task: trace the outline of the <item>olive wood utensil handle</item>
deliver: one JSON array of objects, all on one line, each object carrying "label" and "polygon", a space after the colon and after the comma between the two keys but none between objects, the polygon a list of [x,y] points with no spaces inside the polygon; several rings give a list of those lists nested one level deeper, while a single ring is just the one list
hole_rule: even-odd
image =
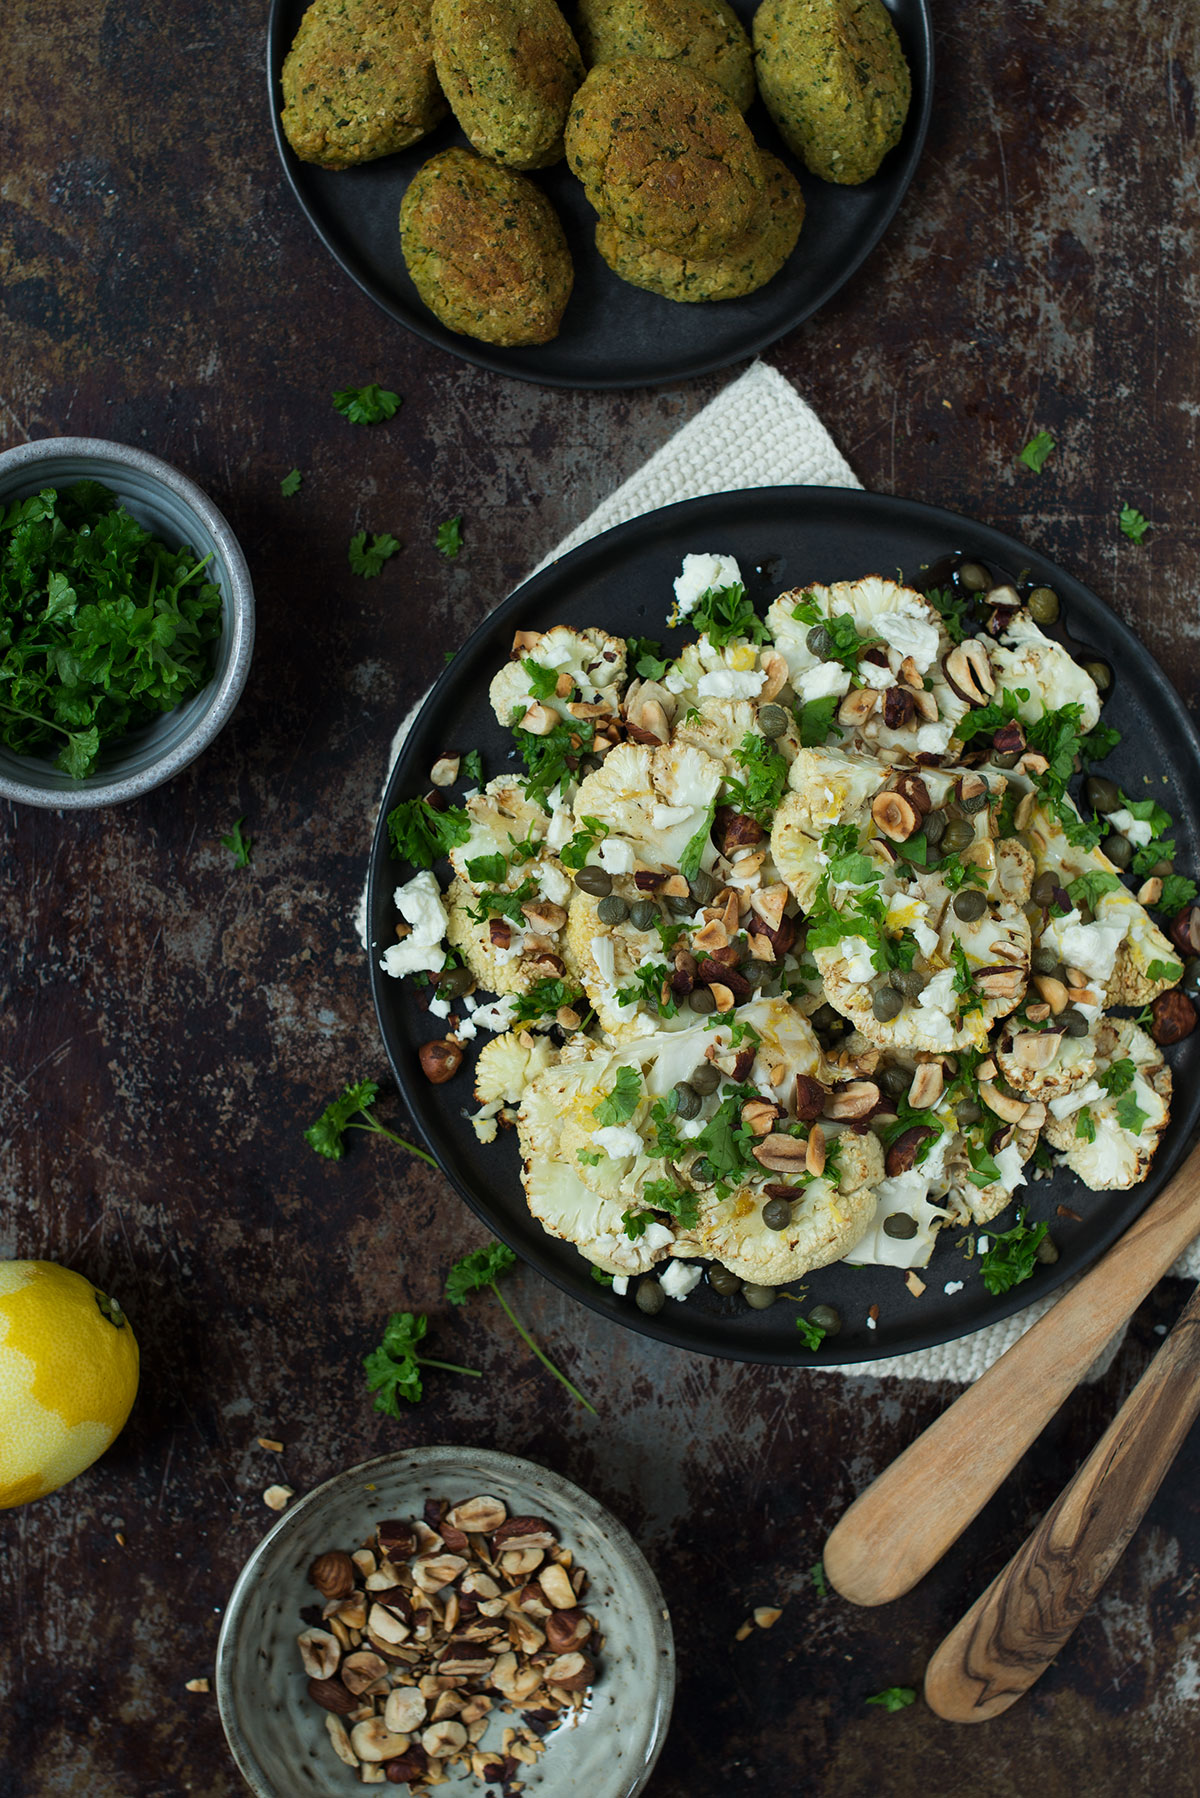
[{"label": "olive wood utensil handle", "polygon": [[906,1593],[940,1558],[982,1508],[1098,1356],[1102,1348],[1200,1230],[1200,1149],[1195,1149],[1173,1179],[1096,1266],[928,1427],[850,1506],[829,1536],[824,1553],[825,1575],[844,1598],[863,1606],[881,1605]]},{"label": "olive wood utensil handle", "polygon": [[1196,1290],[1170,1335],[1090,1456],[1008,1565],[939,1646],[926,1669],[925,1697],[937,1715],[954,1722],[982,1722],[1007,1710],[1043,1673],[1094,1601],[1141,1520],[1200,1409],[1200,1289]]}]

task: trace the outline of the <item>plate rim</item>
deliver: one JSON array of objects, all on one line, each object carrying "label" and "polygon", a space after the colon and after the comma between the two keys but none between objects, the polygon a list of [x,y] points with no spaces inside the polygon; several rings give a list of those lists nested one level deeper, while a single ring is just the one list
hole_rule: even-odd
[{"label": "plate rim", "polygon": [[[488,612],[459,648],[463,650],[509,624],[519,612],[561,581],[564,568],[573,574],[606,560],[614,548],[693,517],[709,535],[708,517],[729,503],[751,515],[760,508],[841,506],[882,516],[898,510],[908,521],[930,528],[952,542],[964,536],[985,561],[991,552],[1002,565],[1040,567],[1100,610],[1135,661],[1151,669],[1156,693],[1188,747],[1200,775],[1200,733],[1179,693],[1145,644],[1124,620],[1083,582],[1027,544],[990,525],[924,501],[848,487],[816,487],[794,484],[729,490],[679,501],[640,514],[588,539],[537,570]],[[758,1364],[833,1370],[881,1361],[963,1340],[1057,1292],[1064,1282],[1089,1270],[1131,1226],[1177,1170],[1200,1120],[1200,1079],[1182,1104],[1174,1104],[1164,1145],[1147,1180],[1128,1190],[1141,1200],[1096,1226],[1079,1260],[1062,1269],[1045,1267],[1034,1291],[1023,1283],[992,1299],[986,1315],[968,1328],[952,1331],[916,1325],[893,1350],[869,1341],[834,1360],[800,1347],[781,1353],[775,1346],[752,1341],[696,1342],[670,1327],[670,1308],[651,1318],[583,1276],[572,1280],[573,1266],[556,1267],[551,1248],[572,1248],[544,1232],[531,1253],[524,1244],[513,1251],[561,1290],[601,1316],[684,1351]],[[381,1040],[403,1103],[449,1184],[491,1232],[508,1245],[501,1218],[444,1164],[423,1123],[418,1065],[392,1054],[380,1000],[391,988],[371,939],[372,900],[382,871],[391,863],[386,821],[408,746],[456,686],[452,662],[438,676],[415,715],[402,747],[387,772],[367,865],[366,918],[368,977]],[[581,1268],[589,1266],[576,1249]]]},{"label": "plate rim", "polygon": [[[934,30],[929,0],[908,0],[916,12],[912,67],[919,72],[920,105],[906,120],[907,149],[891,176],[895,191],[842,269],[800,309],[750,335],[734,349],[675,362],[652,374],[577,377],[566,372],[548,373],[513,359],[514,353],[450,331],[430,312],[409,310],[366,273],[360,272],[332,239],[302,191],[300,171],[306,166],[294,153],[282,130],[280,72],[287,47],[282,12],[294,0],[270,0],[266,39],[267,95],[276,152],[295,204],[324,249],[355,286],[397,324],[437,348],[476,367],[538,386],[567,391],[630,391],[704,377],[752,359],[815,316],[853,279],[884,238],[910,189],[923,155],[932,113],[935,72]],[[517,357],[530,353],[517,347]]]}]

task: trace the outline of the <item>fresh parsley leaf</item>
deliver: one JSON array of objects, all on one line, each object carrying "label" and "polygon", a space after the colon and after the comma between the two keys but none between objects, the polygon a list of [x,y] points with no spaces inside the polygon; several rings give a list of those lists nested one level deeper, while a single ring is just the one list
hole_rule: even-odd
[{"label": "fresh parsley leaf", "polygon": [[1019,460],[1034,473],[1040,473],[1049,457],[1056,447],[1055,441],[1049,433],[1043,430],[1036,433],[1020,452]]},{"label": "fresh parsley leaf", "polygon": [[964,948],[960,940],[954,939],[951,944],[951,954],[955,969],[952,985],[955,992],[961,996],[960,1011],[978,1008],[983,1004]]},{"label": "fresh parsley leaf", "polygon": [[652,1219],[649,1211],[635,1211],[631,1208],[627,1208],[622,1215],[622,1223],[625,1236],[632,1242],[638,1241],[644,1234]]},{"label": "fresh parsley leaf", "polygon": [[645,1182],[641,1196],[642,1202],[651,1210],[665,1212],[676,1219],[686,1228],[692,1228],[699,1222],[698,1195],[693,1191],[684,1188],[672,1179],[664,1178]]},{"label": "fresh parsley leaf", "polygon": [[1193,881],[1176,873],[1163,877],[1163,891],[1156,908],[1166,914],[1173,914],[1193,903],[1197,896],[1197,886]]},{"label": "fresh parsley leaf", "polygon": [[690,1141],[690,1146],[700,1158],[707,1160],[717,1178],[716,1190],[719,1198],[724,1199],[737,1179],[748,1174],[761,1175],[761,1167],[750,1152],[756,1138],[741,1121],[741,1108],[747,1099],[760,1097],[755,1086],[739,1085],[728,1092],[702,1132]]},{"label": "fresh parsley leaf", "polygon": [[1118,519],[1120,530],[1136,544],[1142,544],[1151,522],[1137,509],[1127,503],[1122,506]]},{"label": "fresh parsley leaf", "polygon": [[875,864],[867,854],[857,851],[833,857],[828,864],[827,875],[830,882],[835,885],[865,886],[883,880],[883,870]]},{"label": "fresh parsley leaf", "polygon": [[1031,1277],[1035,1269],[1037,1248],[1049,1230],[1046,1222],[1028,1226],[1019,1214],[1017,1224],[1007,1232],[993,1235],[990,1248],[980,1261],[980,1271],[988,1291],[998,1296]]},{"label": "fresh parsley leaf", "polygon": [[529,678],[529,691],[534,700],[544,700],[555,695],[559,671],[542,665],[531,658],[522,658],[522,667]]},{"label": "fresh parsley leaf", "polygon": [[581,827],[576,830],[560,852],[560,858],[564,866],[576,870],[586,867],[588,857],[594,847],[609,834],[609,826],[593,816],[585,815],[581,821]]},{"label": "fresh parsley leaf", "polygon": [[1079,1113],[1075,1130],[1075,1139],[1093,1143],[1096,1137],[1096,1130],[1094,1122],[1085,1109]]},{"label": "fresh parsley leaf", "polygon": [[385,562],[397,553],[402,545],[388,533],[373,535],[368,544],[366,530],[356,533],[350,540],[348,558],[351,571],[365,579],[378,576],[381,572]]},{"label": "fresh parsley leaf", "polygon": [[602,1127],[617,1125],[627,1122],[636,1112],[642,1093],[642,1077],[635,1067],[626,1065],[618,1068],[612,1089],[593,1109],[592,1113]]},{"label": "fresh parsley leaf", "polygon": [[586,1165],[594,1167],[598,1165],[603,1158],[600,1152],[583,1149],[578,1149],[576,1157],[577,1161]]},{"label": "fresh parsley leaf", "polygon": [[925,591],[925,597],[940,615],[952,642],[960,643],[966,634],[965,617],[970,605],[970,600],[959,595],[951,588],[934,587]]},{"label": "fresh parsley leaf", "polygon": [[449,559],[457,558],[462,546],[461,515],[455,515],[438,526],[436,536],[436,550],[443,556]]},{"label": "fresh parsley leaf", "polygon": [[465,781],[476,786],[483,786],[484,778],[480,751],[472,749],[463,757],[462,766],[462,775]]},{"label": "fresh parsley leaf", "polygon": [[392,418],[402,403],[398,395],[375,384],[369,384],[360,388],[351,387],[336,391],[333,396],[333,407],[352,424],[373,425]]},{"label": "fresh parsley leaf", "polygon": [[235,865],[240,867],[249,866],[254,839],[243,834],[242,827],[245,820],[244,815],[236,818],[230,833],[221,837],[221,843],[233,856]]},{"label": "fresh parsley leaf", "polygon": [[283,497],[292,497],[298,492],[301,486],[303,477],[299,468],[293,467],[287,475],[280,480],[280,492]]},{"label": "fresh parsley leaf", "polygon": [[1123,805],[1137,821],[1150,823],[1152,840],[1159,839],[1172,825],[1172,816],[1152,798],[1134,800],[1122,792],[1121,797]]},{"label": "fresh parsley leaf", "polygon": [[1083,764],[1086,773],[1086,765],[1105,759],[1121,742],[1121,733],[1114,728],[1105,724],[1099,724],[1090,732],[1086,733],[1078,738],[1076,753]]},{"label": "fresh parsley leaf", "polygon": [[811,1566],[809,1572],[815,1590],[818,1597],[823,1599],[829,1597],[829,1589],[824,1570],[823,1562],[819,1560]]},{"label": "fresh parsley leaf", "polygon": [[855,671],[862,653],[867,649],[882,642],[879,636],[860,636],[854,617],[849,613],[830,618],[824,616],[811,596],[804,596],[793,609],[792,616],[798,621],[823,628],[829,640],[829,646],[821,658],[826,661],[837,661],[850,670]]},{"label": "fresh parsley leaf", "polygon": [[982,1190],[1001,1178],[1001,1172],[996,1161],[982,1144],[968,1137],[966,1144],[971,1170],[967,1177],[971,1184]]},{"label": "fresh parsley leaf", "polygon": [[426,1316],[403,1312],[389,1315],[381,1344],[363,1359],[368,1389],[375,1394],[374,1409],[398,1419],[402,1416],[397,1400],[402,1399],[411,1404],[419,1402],[424,1394],[419,1370],[422,1366],[482,1378],[480,1371],[434,1359],[420,1354],[417,1349],[427,1333],[428,1321]]},{"label": "fresh parsley leaf", "polygon": [[814,1350],[818,1349],[825,1338],[827,1333],[825,1329],[804,1316],[798,1316],[795,1320],[795,1327],[801,1334],[807,1348]]},{"label": "fresh parsley leaf", "polygon": [[643,637],[626,638],[627,662],[641,678],[653,680],[661,680],[670,666],[670,661],[662,656],[663,645],[658,641]]},{"label": "fresh parsley leaf", "polygon": [[527,770],[526,791],[530,799],[549,814],[550,808],[548,797],[555,787],[574,774],[581,756],[591,747],[595,726],[589,721],[571,719],[556,726],[543,737],[514,726],[513,735]]},{"label": "fresh parsley leaf", "polygon": [[680,872],[686,880],[691,881],[699,871],[702,862],[704,851],[709,841],[714,820],[717,801],[715,797],[705,813],[698,828],[685,846],[680,863]]},{"label": "fresh parsley leaf", "polygon": [[1121,1127],[1135,1136],[1140,1136],[1144,1123],[1148,1121],[1150,1114],[1139,1107],[1134,1091],[1128,1091],[1120,1098],[1116,1110],[1117,1120]]},{"label": "fresh parsley leaf", "polygon": [[1151,981],[1165,980],[1173,983],[1178,982],[1184,971],[1181,963],[1156,959],[1151,961],[1147,969],[1147,978]]},{"label": "fresh parsley leaf", "polygon": [[720,649],[737,639],[745,638],[760,646],[768,635],[766,625],[757,615],[740,582],[736,582],[727,587],[707,590],[699,597],[687,620],[699,633],[706,634],[714,648]]},{"label": "fresh parsley leaf", "polygon": [[745,781],[728,780],[728,790],[739,811],[752,817],[761,824],[769,824],[787,789],[790,764],[769,739],[753,732],[747,732],[734,752],[734,759],[745,772]]},{"label": "fresh parsley leaf", "polygon": [[1110,1095],[1119,1097],[1128,1091],[1132,1085],[1135,1075],[1135,1067],[1131,1058],[1126,1057],[1114,1062],[1097,1076],[1098,1082]]},{"label": "fresh parsley leaf", "polygon": [[613,1284],[614,1276],[610,1273],[593,1264],[590,1270],[590,1278],[600,1286],[611,1288]]},{"label": "fresh parsley leaf", "polygon": [[424,797],[400,802],[388,815],[387,827],[394,855],[420,869],[428,869],[451,849],[467,841],[471,830],[470,818],[464,808],[449,807],[437,811]]},{"label": "fresh parsley leaf", "polygon": [[536,887],[532,876],[527,876],[516,889],[508,891],[491,888],[485,889],[477,895],[478,903],[468,909],[470,915],[476,922],[482,922],[492,917],[505,917],[520,929],[527,922],[521,907],[535,896]]},{"label": "fresh parsley leaf", "polygon": [[1095,911],[1101,898],[1106,894],[1121,889],[1121,883],[1117,876],[1103,870],[1087,870],[1070,883],[1066,890],[1074,908],[1081,909],[1085,904]]},{"label": "fresh parsley leaf", "polygon": [[836,695],[830,695],[805,702],[797,718],[802,747],[820,747],[831,733],[840,739],[846,734],[833,722],[842,700]]},{"label": "fresh parsley leaf", "polygon": [[669,993],[664,1001],[663,990],[671,972],[665,964],[645,963],[631,973],[630,984],[616,990],[616,1001],[623,1006],[631,1006],[640,1003],[656,1010],[659,1016],[672,1018],[678,1015],[678,1006]]},{"label": "fresh parsley leaf", "polygon": [[583,998],[583,993],[561,979],[551,976],[535,982],[528,992],[517,996],[513,1016],[513,1023],[531,1022],[546,1016],[556,1014],[563,1006],[573,1006]]},{"label": "fresh parsley leaf", "polygon": [[405,1140],[378,1123],[371,1110],[378,1093],[377,1082],[364,1081],[346,1087],[340,1096],[329,1104],[314,1124],[304,1131],[305,1139],[317,1154],[332,1160],[341,1160],[345,1154],[344,1133],[349,1128],[367,1129],[382,1135],[436,1169],[438,1165],[432,1155]]},{"label": "fresh parsley leaf", "polygon": [[467,859],[466,866],[468,876],[473,882],[480,883],[488,882],[495,883],[503,881],[508,875],[508,859],[501,853],[495,853]]},{"label": "fresh parsley leaf", "polygon": [[572,1395],[586,1409],[595,1416],[595,1408],[549,1358],[516,1316],[497,1282],[515,1265],[516,1257],[512,1250],[497,1242],[492,1242],[456,1263],[450,1270],[445,1285],[446,1298],[453,1304],[462,1305],[474,1292],[489,1289],[522,1339],[542,1364]]},{"label": "fresh parsley leaf", "polygon": [[915,1689],[901,1686],[892,1686],[866,1699],[866,1704],[882,1706],[888,1713],[894,1713],[909,1707],[915,1703],[917,1695]]}]

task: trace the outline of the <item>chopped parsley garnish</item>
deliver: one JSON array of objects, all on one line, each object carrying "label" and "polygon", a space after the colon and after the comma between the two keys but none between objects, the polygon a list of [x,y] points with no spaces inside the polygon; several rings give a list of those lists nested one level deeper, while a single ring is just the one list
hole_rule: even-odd
[{"label": "chopped parsley garnish", "polygon": [[1002,1178],[1001,1171],[996,1161],[982,1144],[968,1136],[966,1143],[971,1170],[967,1177],[971,1184],[983,1190]]},{"label": "chopped parsley garnish", "polygon": [[798,1316],[795,1320],[795,1327],[801,1334],[807,1347],[812,1350],[818,1349],[827,1335],[827,1331],[821,1326],[802,1316]]},{"label": "chopped parsley garnish", "polygon": [[529,679],[529,691],[534,700],[544,700],[555,695],[560,670],[543,666],[531,658],[525,657],[522,661],[522,667]]},{"label": "chopped parsley garnish", "polygon": [[1191,904],[1197,898],[1197,886],[1193,881],[1176,873],[1163,877],[1163,890],[1156,908],[1167,914],[1172,914]]},{"label": "chopped parsley garnish", "polygon": [[515,890],[509,891],[486,889],[478,895],[478,905],[468,908],[469,914],[476,922],[482,922],[494,916],[504,917],[520,928],[527,923],[521,908],[523,904],[534,898],[536,891],[535,881],[528,875]]},{"label": "chopped parsley garnish", "polygon": [[727,784],[730,795],[740,812],[750,815],[761,824],[769,823],[780,803],[788,785],[789,763],[768,738],[749,731],[734,752],[734,759],[745,772],[744,782],[730,779]]},{"label": "chopped parsley garnish", "polygon": [[721,649],[737,639],[746,638],[760,646],[767,637],[767,626],[758,616],[741,583],[736,582],[727,587],[707,590],[698,598],[686,621],[700,633],[706,634],[714,648]]},{"label": "chopped parsley garnish", "polygon": [[649,1120],[655,1131],[655,1144],[646,1152],[659,1156],[675,1158],[684,1152],[685,1144],[678,1134],[676,1119],[678,1104],[678,1093],[673,1089],[665,1096],[655,1099],[650,1108]]},{"label": "chopped parsley garnish", "polygon": [[825,661],[835,661],[854,672],[863,651],[883,641],[877,636],[861,637],[854,617],[849,613],[830,618],[823,615],[813,599],[803,599],[793,608],[792,615],[795,620],[813,626],[822,625],[830,640],[830,647],[821,659]]},{"label": "chopped parsley garnish", "polygon": [[983,999],[975,983],[974,977],[964,948],[960,941],[954,939],[951,944],[951,954],[955,969],[953,981],[953,990],[961,996],[960,1011],[982,1007]]},{"label": "chopped parsley garnish", "polygon": [[436,548],[438,553],[449,559],[457,558],[462,546],[461,515],[456,515],[438,525],[436,535]]},{"label": "chopped parsley garnish", "polygon": [[882,1706],[888,1713],[894,1713],[909,1707],[916,1702],[917,1693],[914,1688],[894,1686],[866,1699],[866,1704]]},{"label": "chopped parsley garnish", "polygon": [[507,877],[509,861],[501,852],[470,858],[466,863],[468,877],[475,883],[500,882]]},{"label": "chopped parsley garnish", "polygon": [[1049,433],[1043,430],[1036,433],[1020,452],[1019,460],[1034,473],[1040,473],[1049,457],[1056,447],[1055,441]]},{"label": "chopped parsley garnish", "polygon": [[839,739],[846,734],[833,722],[842,701],[838,695],[829,695],[805,702],[797,717],[802,747],[818,747],[823,745],[831,732]]},{"label": "chopped parsley garnish", "polygon": [[584,1149],[579,1149],[576,1157],[577,1161],[586,1165],[594,1167],[598,1165],[603,1158],[601,1152]]},{"label": "chopped parsley garnish", "polygon": [[986,1288],[996,1297],[1031,1277],[1035,1269],[1038,1247],[1049,1230],[1046,1222],[1028,1226],[1023,1220],[1023,1214],[1018,1214],[1018,1221],[1012,1229],[992,1237],[991,1245],[980,1261],[980,1269]]},{"label": "chopped parsley garnish", "polygon": [[1066,889],[1073,906],[1081,910],[1085,904],[1095,912],[1101,898],[1108,893],[1122,890],[1121,883],[1115,875],[1103,870],[1088,870],[1071,882]]},{"label": "chopped parsley garnish", "polygon": [[637,1241],[642,1237],[652,1220],[648,1211],[637,1211],[627,1208],[622,1215],[622,1222],[624,1233],[630,1241]]},{"label": "chopped parsley garnish", "polygon": [[1079,1113],[1075,1130],[1075,1138],[1090,1143],[1094,1143],[1096,1136],[1095,1123],[1085,1109]]},{"label": "chopped parsley garnish", "polygon": [[1147,978],[1153,982],[1160,980],[1165,980],[1173,983],[1179,980],[1183,972],[1182,964],[1172,961],[1155,960],[1151,961],[1147,969]]},{"label": "chopped parsley garnish", "polygon": [[609,826],[597,818],[585,815],[582,821],[582,828],[577,829],[560,852],[560,859],[565,867],[575,870],[583,868],[591,851],[609,832]]},{"label": "chopped parsley garnish", "polygon": [[595,1415],[595,1408],[542,1350],[512,1310],[498,1284],[500,1278],[512,1268],[517,1260],[512,1250],[496,1241],[461,1260],[450,1269],[445,1286],[446,1297],[454,1305],[464,1304],[472,1293],[486,1289],[491,1291],[514,1328],[544,1367],[561,1383],[584,1408]]},{"label": "chopped parsley garnish", "polygon": [[614,1276],[610,1273],[593,1264],[590,1270],[590,1276],[594,1282],[603,1287],[612,1288]]},{"label": "chopped parsley garnish", "polygon": [[244,816],[237,817],[229,834],[221,836],[221,843],[233,856],[235,865],[240,867],[249,866],[254,839],[243,834],[242,827],[245,821]]},{"label": "chopped parsley garnish", "polygon": [[387,560],[394,556],[401,547],[400,542],[388,533],[373,535],[368,543],[366,530],[356,533],[350,540],[348,558],[351,571],[365,579],[378,576]]},{"label": "chopped parsley garnish", "polygon": [[1141,1136],[1142,1127],[1149,1119],[1150,1114],[1139,1107],[1134,1091],[1128,1091],[1119,1099],[1116,1111],[1117,1120],[1121,1127],[1135,1136]]},{"label": "chopped parsley garnish", "polygon": [[664,984],[669,981],[670,971],[665,964],[647,963],[634,970],[630,977],[630,984],[618,989],[615,996],[620,1005],[629,1006],[641,1003],[656,1010],[661,1017],[671,1018],[678,1016],[678,1006],[670,995],[669,986],[665,1000],[663,996]]},{"label": "chopped parsley garnish", "polygon": [[1098,1083],[1111,1095],[1119,1097],[1131,1088],[1135,1075],[1135,1067],[1131,1058],[1126,1057],[1112,1063],[1097,1076]]},{"label": "chopped parsley garnish", "polygon": [[478,786],[482,786],[484,778],[480,752],[474,749],[467,752],[462,761],[462,775],[465,780]]},{"label": "chopped parsley garnish", "polygon": [[301,486],[303,477],[300,468],[293,467],[286,476],[280,480],[280,492],[283,497],[292,497],[298,492]]},{"label": "chopped parsley garnish", "polygon": [[642,1077],[635,1067],[626,1065],[618,1068],[612,1089],[593,1109],[592,1113],[602,1128],[626,1123],[636,1112],[642,1094]]},{"label": "chopped parsley garnish", "polygon": [[818,1561],[812,1565],[809,1571],[811,1580],[818,1597],[823,1599],[829,1597],[829,1589],[822,1561]]},{"label": "chopped parsley garnish", "polygon": [[1150,824],[1152,840],[1161,838],[1166,830],[1170,829],[1172,824],[1171,815],[1153,799],[1134,800],[1122,792],[1121,797],[1124,808],[1128,810],[1134,819]]},{"label": "chopped parsley garnish", "polygon": [[594,727],[590,721],[573,720],[556,725],[547,735],[539,736],[521,729],[518,721],[513,728],[513,735],[526,767],[528,797],[549,813],[548,794],[573,774],[579,758],[590,747],[594,734]]},{"label": "chopped parsley garnish", "polygon": [[701,1133],[688,1144],[700,1158],[706,1159],[717,1177],[716,1190],[719,1198],[725,1198],[741,1177],[761,1176],[763,1170],[750,1152],[757,1139],[741,1119],[741,1109],[746,1100],[761,1097],[752,1085],[740,1085],[731,1089]]},{"label": "chopped parsley garnish", "polygon": [[400,396],[373,383],[360,388],[351,387],[336,391],[333,396],[333,404],[336,410],[352,424],[373,425],[392,418],[401,404]]},{"label": "chopped parsley garnish", "polygon": [[666,1212],[687,1228],[695,1227],[699,1217],[697,1194],[668,1177],[646,1182],[641,1193],[642,1202],[652,1210]]},{"label": "chopped parsley garnish", "polygon": [[517,996],[512,1020],[514,1024],[534,1021],[548,1015],[552,1015],[565,1006],[573,1006],[583,998],[583,993],[561,979],[550,976],[534,983],[528,992]]},{"label": "chopped parsley garnish", "polygon": [[940,615],[951,641],[955,643],[961,642],[966,634],[965,617],[971,601],[958,595],[952,588],[934,588],[926,590],[925,597]]},{"label": "chopped parsley garnish", "polygon": [[451,849],[467,841],[471,831],[471,822],[464,808],[449,807],[442,811],[435,809],[424,797],[401,802],[388,814],[387,827],[394,854],[420,869],[428,869]]},{"label": "chopped parsley garnish", "polygon": [[375,1394],[374,1409],[399,1420],[401,1413],[398,1400],[403,1399],[411,1404],[419,1403],[424,1392],[419,1368],[429,1367],[473,1377],[483,1377],[480,1371],[428,1357],[417,1351],[426,1334],[429,1322],[426,1316],[404,1312],[390,1314],[380,1345],[363,1359],[368,1390]]},{"label": "chopped parsley garnish", "polygon": [[636,673],[644,679],[661,680],[670,666],[670,660],[662,657],[662,644],[658,641],[643,637],[626,638],[627,665],[632,667]]},{"label": "chopped parsley garnish", "polygon": [[1127,503],[1122,506],[1118,519],[1120,530],[1136,544],[1141,544],[1150,528],[1150,521],[1136,508]]},{"label": "chopped parsley garnish", "polygon": [[704,851],[709,841],[714,820],[717,801],[714,799],[706,810],[696,831],[686,844],[680,862],[680,872],[688,882],[694,879],[700,868]]},{"label": "chopped parsley garnish", "polygon": [[344,1135],[347,1129],[365,1129],[380,1134],[436,1169],[437,1163],[432,1155],[410,1143],[378,1123],[371,1110],[379,1090],[376,1082],[364,1081],[345,1088],[340,1096],[329,1104],[314,1124],[304,1131],[305,1139],[317,1154],[331,1160],[341,1160],[345,1154]]}]

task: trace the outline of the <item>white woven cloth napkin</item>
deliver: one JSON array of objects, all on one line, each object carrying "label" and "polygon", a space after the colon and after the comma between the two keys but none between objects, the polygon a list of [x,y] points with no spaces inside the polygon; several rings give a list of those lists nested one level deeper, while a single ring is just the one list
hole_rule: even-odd
[{"label": "white woven cloth napkin", "polygon": [[[556,546],[538,567],[545,567],[581,543],[625,521],[671,503],[730,490],[793,484],[838,487],[862,486],[816,414],[777,370],[757,361],[681,429]],[[930,1381],[972,1382],[1047,1311],[1055,1300],[1048,1298],[968,1336],[928,1350],[844,1367],[828,1364],[821,1371],[850,1377],[881,1375]],[[1200,1279],[1200,1243],[1195,1243],[1171,1272]],[[1091,1370],[1089,1378],[1099,1378],[1116,1355],[1122,1331]],[[393,761],[418,709],[418,705],[401,726],[392,748]],[[695,550],[720,550],[722,545],[697,541]]]}]

